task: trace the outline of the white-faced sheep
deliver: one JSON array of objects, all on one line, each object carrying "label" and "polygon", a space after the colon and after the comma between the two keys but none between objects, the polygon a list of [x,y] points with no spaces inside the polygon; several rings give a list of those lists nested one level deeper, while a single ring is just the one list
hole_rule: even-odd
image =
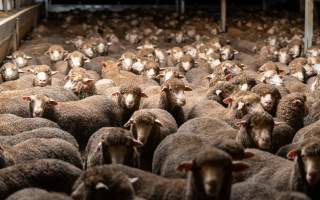
[{"label": "white-faced sheep", "polygon": [[53,86],[49,86],[45,87],[37,87],[20,90],[5,91],[0,93],[0,114],[4,114],[8,113],[17,115],[23,117],[30,117],[29,106],[24,103],[22,97],[25,96],[40,94],[44,94],[49,96],[57,101],[67,101],[78,100],[79,98],[71,92],[64,89],[60,87]]},{"label": "white-faced sheep", "polygon": [[112,92],[112,96],[116,96],[117,98],[117,103],[120,108],[122,108],[123,112],[122,120],[123,124],[127,122],[135,111],[139,109],[141,100],[141,98],[147,98],[148,96],[143,92],[141,88],[135,85],[129,85],[128,84],[120,86],[119,90],[113,93]]},{"label": "white-faced sheep", "polygon": [[136,147],[142,144],[134,139],[130,131],[119,127],[106,127],[100,129],[91,136],[89,140],[85,152],[86,162],[85,164],[86,168],[92,167],[97,165],[110,164],[123,164],[131,166],[138,166],[139,162],[139,156]]},{"label": "white-faced sheep", "polygon": [[73,145],[69,143],[64,140],[56,138],[47,139],[41,138],[31,138],[13,146],[0,146],[0,163],[1,163],[0,167],[3,168],[9,166],[32,161],[40,159],[57,159],[65,161],[70,163],[76,166],[81,169],[82,167],[82,161],[80,155],[80,153],[77,148]]},{"label": "white-faced sheep", "polygon": [[146,199],[161,200],[176,200],[180,199],[193,200],[210,199],[229,200],[230,196],[232,177],[232,172],[241,171],[247,168],[248,166],[240,162],[232,163],[231,157],[226,153],[217,149],[203,150],[202,152],[197,154],[191,161],[187,161],[181,164],[176,170],[184,170],[189,172],[187,179],[168,179],[144,171],[120,165],[115,165],[111,168],[122,171],[131,178],[139,178],[133,185],[135,191],[138,196]]},{"label": "white-faced sheep", "polygon": [[37,65],[32,68],[31,68],[27,70],[31,72],[35,75],[34,76],[32,80],[32,84],[35,88],[36,86],[43,87],[48,85],[52,85],[52,76],[58,72],[56,71],[52,71],[49,66],[45,65]]},{"label": "white-faced sheep", "polygon": [[7,56],[7,58],[11,59],[14,64],[20,68],[27,66],[28,63],[29,62],[27,61],[32,59],[32,57],[26,55],[24,52],[20,51],[16,51],[14,52],[13,52],[11,56]]},{"label": "white-faced sheep", "polygon": [[131,182],[137,181],[135,179],[131,179],[124,173],[116,169],[112,169],[112,165],[106,165],[90,168],[83,172],[75,183],[73,187],[73,191],[71,195],[74,200],[92,200],[90,199],[99,200],[108,199],[135,200],[139,200],[135,196],[135,192]]},{"label": "white-faced sheep", "polygon": [[261,83],[252,88],[252,90],[251,91],[259,95],[260,97],[260,102],[265,111],[274,116],[279,102],[281,98],[281,95],[278,89],[274,86],[270,84],[267,84]]},{"label": "white-faced sheep", "polygon": [[[143,108],[159,108],[167,111],[173,116],[176,121],[178,125],[180,125],[185,122],[185,118],[184,113],[182,107],[186,104],[186,100],[185,91],[191,91],[193,90],[182,81],[183,80],[177,79],[173,79],[166,81],[163,85],[162,84],[160,97],[157,95],[147,99],[148,102],[144,102]],[[159,98],[161,99],[156,99]]]},{"label": "white-faced sheep", "polygon": [[19,79],[19,73],[24,73],[24,71],[19,68],[19,67],[12,63],[8,63],[10,62],[6,63],[0,68],[0,70],[1,76],[3,81],[10,81],[14,80]]},{"label": "white-faced sheep", "polygon": [[37,188],[24,188],[26,189],[22,189],[10,195],[6,200],[48,200],[71,200],[73,199],[65,194],[54,192],[49,192],[45,190]]},{"label": "white-faced sheep", "polygon": [[50,46],[48,50],[44,53],[49,56],[51,61],[56,62],[62,60],[63,60],[64,56],[68,54],[69,53],[65,50],[64,49],[61,45],[54,45]]},{"label": "white-faced sheep", "polygon": [[54,159],[41,159],[36,161],[27,163],[19,164],[5,168],[0,170],[0,198],[4,199],[13,193],[24,188],[31,187],[36,187],[46,189],[57,192],[62,192],[70,194],[72,190],[72,186],[82,171],[73,165],[66,162]]},{"label": "white-faced sheep", "polygon": [[130,129],[132,133],[134,138],[141,144],[138,148],[140,160],[140,168],[151,171],[152,165],[153,154],[155,150],[162,140],[169,135],[177,131],[178,126],[177,125],[174,118],[167,111],[160,109],[142,109],[137,111],[136,111],[130,119],[124,126]]}]

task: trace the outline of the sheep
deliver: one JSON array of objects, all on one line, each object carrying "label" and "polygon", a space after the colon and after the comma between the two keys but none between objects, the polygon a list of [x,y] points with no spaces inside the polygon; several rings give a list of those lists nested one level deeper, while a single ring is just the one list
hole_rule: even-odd
[{"label": "sheep", "polygon": [[262,183],[251,181],[247,181],[238,183],[232,185],[231,196],[231,200],[253,200],[251,199],[267,200],[312,200],[304,194],[303,193],[295,192],[280,192],[273,188],[268,185],[266,185]]},{"label": "sheep", "polygon": [[28,65],[28,60],[31,60],[32,58],[32,57],[25,54],[24,52],[20,51],[17,51],[13,52],[11,56],[7,56],[8,59],[11,59],[14,64],[19,68],[20,68],[24,67]]},{"label": "sheep", "polygon": [[306,96],[304,94],[296,93],[292,93],[283,97],[280,101],[278,105],[276,113],[276,117],[280,120],[285,122],[289,125],[296,130],[297,130],[303,127],[303,120],[305,116],[307,113],[307,108],[305,104],[306,100]]},{"label": "sheep", "polygon": [[24,188],[26,189],[22,189],[12,194],[8,197],[7,196],[6,200],[47,200],[72,200],[72,198],[64,194],[60,193],[53,192],[49,192],[45,190],[37,188]]},{"label": "sheep", "polygon": [[116,169],[113,169],[111,165],[102,165],[104,166],[99,166],[88,169],[82,173],[75,183],[73,187],[73,191],[71,195],[74,200],[92,200],[90,199],[99,200],[108,199],[135,200],[139,200],[135,196],[135,192],[131,182],[137,181],[135,179],[131,179],[124,173]]},{"label": "sheep", "polygon": [[117,104],[121,109],[122,107],[123,113],[122,120],[123,124],[127,122],[135,111],[139,109],[141,100],[141,98],[147,98],[148,96],[143,92],[141,88],[135,85],[131,85],[127,84],[120,86],[119,90],[111,94],[116,97],[117,97]]},{"label": "sheep", "polygon": [[159,73],[160,69],[158,65],[156,60],[152,59],[150,59],[148,60],[147,61],[145,65],[144,70],[142,74],[146,76],[146,77],[150,79],[154,79],[154,81]]},{"label": "sheep", "polygon": [[51,61],[56,62],[62,60],[63,60],[64,56],[68,54],[69,53],[65,50],[64,49],[61,45],[51,45],[47,51],[46,50],[45,55],[48,55],[49,56]]},{"label": "sheep", "polygon": [[3,168],[9,166],[32,161],[40,159],[59,159],[70,163],[76,166],[81,169],[82,167],[82,161],[80,156],[80,152],[78,151],[76,147],[69,143],[64,140],[56,138],[47,139],[43,138],[31,138],[13,146],[0,146],[0,154],[1,162],[0,168]]},{"label": "sheep", "polygon": [[123,127],[130,128],[134,138],[141,144],[138,148],[140,158],[140,168],[142,169],[151,171],[152,167],[152,161],[154,152],[156,148],[164,138],[173,133],[177,131],[178,127],[177,124],[171,114],[164,110],[160,109],[142,109],[135,112],[130,119]]},{"label": "sheep", "polygon": [[68,74],[71,69],[78,67],[82,67],[85,63],[90,62],[90,59],[87,57],[82,53],[78,51],[74,51],[70,53],[64,58],[64,61],[68,63],[68,67],[65,72],[65,74]]},{"label": "sheep", "polygon": [[307,61],[305,58],[297,58],[290,62],[288,66],[290,71],[290,75],[297,78],[299,81],[304,82],[305,82],[308,76],[310,76],[314,75],[314,72],[306,71],[306,67]]},{"label": "sheep", "polygon": [[319,156],[320,140],[310,139],[312,140],[307,141],[299,147],[290,151],[287,156],[295,161],[287,160],[283,158],[273,155],[267,152],[251,149],[246,151],[252,152],[255,156],[247,161],[251,169],[241,175],[236,179],[251,181],[252,180],[274,186],[278,191],[293,191],[305,193],[312,199],[319,199],[319,184],[320,174],[318,164],[319,166]]},{"label": "sheep", "polygon": [[15,145],[32,138],[48,138],[46,139],[56,138],[64,140],[68,142],[78,148],[78,144],[74,137],[69,133],[60,129],[61,128],[45,127],[35,129],[21,132],[17,133],[19,134],[11,135],[1,135],[0,138],[0,145],[11,146]]},{"label": "sheep", "polygon": [[180,74],[178,69],[175,67],[168,67],[164,68],[160,68],[160,72],[158,76],[157,77],[159,80],[161,85],[165,82],[170,79],[175,78],[181,79],[185,77],[184,76]]},{"label": "sheep", "polygon": [[72,185],[80,175],[81,170],[73,165],[66,162],[54,159],[41,159],[36,161],[20,164],[4,168],[0,170],[0,198],[4,199],[13,193],[24,188],[31,187],[36,187],[52,191],[65,193],[70,194],[72,189]]},{"label": "sheep", "polygon": [[44,127],[61,128],[57,124],[49,120],[45,119],[24,118],[15,115],[9,114],[0,114],[0,135],[3,136],[9,136],[16,135],[22,132],[26,131],[30,131],[39,128]]},{"label": "sheep", "polygon": [[65,79],[67,80],[67,81],[64,86],[64,89],[74,92],[80,99],[83,99],[89,96],[96,94],[95,81],[94,79],[89,77],[89,75],[85,69],[78,67],[71,69]]},{"label": "sheep", "polygon": [[228,105],[224,103],[223,100],[226,99],[232,95],[236,90],[235,86],[231,83],[227,81],[219,81],[219,82],[214,85],[214,86],[209,88],[206,95],[206,99],[210,100],[214,100],[226,107]]},{"label": "sheep", "polygon": [[[222,150],[226,152],[231,155],[234,160],[238,160],[250,157],[250,155],[244,152],[244,148],[234,140],[226,139],[223,140],[219,139],[209,139],[201,134],[194,134],[190,131],[191,132],[182,132],[170,135],[163,140],[158,146],[154,154],[152,166],[152,173],[153,173],[169,178],[186,178],[187,174],[184,172],[177,171],[176,168],[184,161],[193,159],[195,155],[201,152],[205,148],[211,149],[212,148],[217,148]],[[208,121],[206,118],[201,118],[201,120]]]},{"label": "sheep", "polygon": [[52,76],[58,72],[56,71],[51,71],[51,69],[49,66],[45,65],[37,65],[33,67],[35,68],[31,68],[27,70],[35,75],[34,76],[32,80],[32,84],[35,88],[37,86],[42,87],[53,84],[52,83]]},{"label": "sheep", "polygon": [[119,127],[105,127],[100,129],[91,136],[87,144],[85,152],[85,157],[86,159],[85,164],[86,168],[92,167],[98,165],[109,164],[113,163],[114,164],[123,164],[131,166],[138,166],[138,155],[136,149],[137,146],[141,145],[141,143],[134,139],[130,131],[124,129]]},{"label": "sheep", "polygon": [[121,69],[126,71],[130,71],[132,70],[132,66],[134,62],[135,58],[136,60],[136,55],[135,53],[131,51],[126,51],[128,52],[123,53],[120,58],[119,61],[122,63],[119,63]]},{"label": "sheep", "polygon": [[270,84],[266,84],[262,83],[255,86],[250,90],[260,96],[260,102],[265,111],[274,116],[279,102],[281,98],[281,95],[278,89],[274,86]]},{"label": "sheep", "polygon": [[197,118],[190,120],[184,124],[178,129],[177,133],[190,132],[203,135],[209,138],[216,139],[235,139],[238,143],[246,148],[257,148],[269,151],[271,151],[273,142],[272,139],[272,133],[274,126],[274,122],[272,116],[267,113],[253,112],[243,117],[240,121],[236,122],[236,126],[239,126],[239,131],[233,128],[225,122],[218,118],[214,119],[208,118]]},{"label": "sheep", "polygon": [[30,109],[30,115],[34,117],[41,117],[49,119],[56,122],[62,129],[68,131],[76,138],[79,143],[80,147],[86,143],[92,133],[96,131],[100,128],[106,126],[120,126],[122,119],[122,112],[120,107],[118,107],[116,103],[109,98],[105,96],[97,95],[86,98],[79,101],[59,102],[52,99],[45,95],[33,95],[23,98],[28,102]]},{"label": "sheep", "polygon": [[249,91],[256,85],[256,81],[254,77],[252,77],[245,72],[243,72],[233,77],[230,81],[230,82],[236,86],[238,86],[240,91]]},{"label": "sheep", "polygon": [[232,163],[231,158],[227,153],[217,149],[213,149],[207,150],[205,149],[199,153],[190,161],[183,162],[176,170],[182,170],[189,171],[188,178],[186,179],[167,179],[141,170],[128,167],[121,165],[114,165],[110,167],[125,173],[131,178],[139,178],[133,185],[135,191],[138,196],[146,199],[163,200],[171,199],[170,200],[186,199],[190,200],[210,199],[228,200],[230,195],[232,176],[232,172],[239,172],[245,170],[248,166],[240,162]]},{"label": "sheep", "polygon": [[7,62],[9,63],[5,63],[0,69],[1,76],[3,81],[10,81],[14,80],[19,79],[19,75],[20,73],[24,73],[24,71],[14,64]]},{"label": "sheep", "polygon": [[[155,103],[156,99],[154,98],[159,98],[157,95],[152,98],[148,98],[148,102],[145,101],[142,107],[145,108],[159,108],[168,111],[174,118],[179,126],[183,123],[185,122],[185,118],[182,107],[186,104],[186,98],[184,92],[187,91],[192,91],[192,88],[186,85],[185,84],[182,80],[178,79],[170,79],[163,84],[161,88],[160,99],[158,100],[158,104]],[[152,104],[156,104],[157,105],[152,105]]]},{"label": "sheep", "polygon": [[58,101],[63,101],[78,100],[79,98],[73,94],[73,93],[62,88],[57,86],[48,86],[44,87],[39,87],[29,88],[21,90],[6,91],[0,92],[0,114],[14,114],[23,117],[28,117],[30,116],[29,112],[29,108],[28,106],[24,104],[23,97],[26,96],[40,94],[45,94],[53,98]]},{"label": "sheep", "polygon": [[183,74],[184,74],[194,67],[194,63],[195,64],[193,59],[191,55],[185,54],[187,55],[183,55],[180,60],[177,67],[178,67],[179,71]]}]

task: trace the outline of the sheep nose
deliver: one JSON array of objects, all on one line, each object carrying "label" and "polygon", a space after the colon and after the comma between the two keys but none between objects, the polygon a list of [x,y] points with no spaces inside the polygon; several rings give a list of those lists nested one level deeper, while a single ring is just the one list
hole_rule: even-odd
[{"label": "sheep nose", "polygon": [[40,117],[42,113],[42,111],[34,111],[34,116],[36,117]]}]

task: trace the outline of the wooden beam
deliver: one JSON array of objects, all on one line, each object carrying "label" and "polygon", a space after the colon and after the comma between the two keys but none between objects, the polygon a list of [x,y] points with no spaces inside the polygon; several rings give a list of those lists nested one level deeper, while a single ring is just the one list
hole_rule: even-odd
[{"label": "wooden beam", "polygon": [[224,32],[226,31],[226,11],[227,13],[226,8],[226,0],[221,0],[221,31]]},{"label": "wooden beam", "polygon": [[313,25],[314,7],[314,0],[305,0],[305,35],[304,42],[305,50],[310,47],[312,46],[313,32]]}]

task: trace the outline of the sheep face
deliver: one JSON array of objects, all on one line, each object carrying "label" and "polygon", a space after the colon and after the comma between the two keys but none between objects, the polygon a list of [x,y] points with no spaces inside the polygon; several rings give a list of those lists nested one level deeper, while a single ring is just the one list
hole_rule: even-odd
[{"label": "sheep face", "polygon": [[267,112],[271,112],[274,108],[275,105],[276,107],[276,99],[270,94],[266,94],[266,95],[259,97],[261,98],[260,102],[262,106]]},{"label": "sheep face", "polygon": [[174,68],[160,68],[160,73],[157,77],[158,79],[163,78],[163,82],[165,82],[172,79],[176,78],[180,79],[184,77],[183,76],[179,74],[179,72]]},{"label": "sheep face", "polygon": [[65,61],[67,61],[69,66],[72,68],[79,67],[83,67],[81,66],[85,63],[83,62],[88,62],[91,60],[85,56],[85,55],[78,51],[75,51],[69,54],[68,55],[64,60]]},{"label": "sheep face", "polygon": [[163,126],[159,119],[156,118],[155,115],[150,112],[146,112],[141,110],[137,110],[131,118],[131,119],[123,126],[127,128],[131,127],[131,129],[135,138],[136,138],[136,142],[140,143],[141,145],[145,145],[147,142],[149,137],[152,132],[153,127],[159,127]]},{"label": "sheep face", "polygon": [[65,89],[73,92],[77,95],[81,95],[81,93],[82,93],[89,90],[93,86],[95,81],[93,79],[80,77],[68,77],[67,75],[66,79],[69,80],[65,83],[64,88]]},{"label": "sheep face", "polygon": [[184,55],[181,59],[181,65],[182,69],[186,72],[190,70],[192,67],[193,69],[193,60],[192,56],[188,55]]},{"label": "sheep face", "polygon": [[281,49],[277,52],[275,52],[275,54],[278,58],[279,62],[284,64],[288,64],[291,60],[292,59],[289,53],[289,49],[285,48],[282,49]]},{"label": "sheep face", "polygon": [[310,187],[314,187],[320,183],[320,150],[320,141],[317,139],[308,139],[301,144],[300,148],[291,150],[288,154],[287,157],[290,159],[297,159],[302,158],[303,168],[305,172],[305,179]]},{"label": "sheep face", "polygon": [[0,70],[3,78],[5,80],[3,81],[8,81],[15,80],[19,78],[19,73],[23,73],[24,71],[18,68],[19,67],[12,63],[7,63],[5,64],[4,64]]},{"label": "sheep face", "polygon": [[192,89],[188,86],[185,85],[181,80],[177,79],[172,79],[168,81],[167,81],[165,85],[162,87],[161,91],[166,93],[169,101],[170,101],[173,106],[177,106],[180,107],[185,105],[186,104],[186,100],[185,91],[192,91]]},{"label": "sheep face", "polygon": [[127,86],[123,86],[125,87],[121,87],[119,92],[116,92],[111,95],[116,96],[118,96],[118,104],[123,108],[128,110],[132,110],[138,108],[140,104],[141,98],[146,98],[147,96],[143,91],[142,93],[141,88],[137,87]]},{"label": "sheep face", "polygon": [[277,72],[273,70],[269,70],[265,72],[264,71],[262,78],[261,77],[261,82],[270,84],[274,85],[279,86],[283,85],[283,81],[281,76],[277,74]]},{"label": "sheep face", "polygon": [[227,45],[225,46],[220,49],[220,53],[221,59],[225,61],[226,60],[231,60],[235,57],[233,56],[238,53],[237,51],[233,50],[231,46],[229,45]]},{"label": "sheep face", "polygon": [[92,58],[95,57],[96,53],[95,51],[96,51],[95,47],[96,43],[93,43],[88,42],[84,43],[81,47],[81,52],[85,54],[84,55],[88,57],[88,58]]},{"label": "sheep face", "polygon": [[25,67],[27,64],[28,60],[32,59],[32,57],[28,56],[24,53],[20,51],[17,51],[13,53],[12,56],[8,56],[9,59],[12,59],[13,63],[20,68]]},{"label": "sheep face", "polygon": [[33,117],[43,117],[44,113],[48,107],[49,106],[53,106],[57,105],[57,102],[51,99],[45,95],[32,95],[30,96],[23,96],[22,99],[29,102],[30,116]]},{"label": "sheep face", "polygon": [[232,163],[231,158],[228,154],[220,150],[214,148],[209,150],[205,150],[197,155],[193,161],[187,161],[182,163],[178,166],[177,170],[181,171],[183,170],[187,171],[191,171],[195,180],[195,184],[202,189],[198,189],[204,191],[205,195],[213,199],[221,199],[221,197],[225,195],[223,192],[230,191],[232,175],[232,171],[237,172],[243,171],[249,167],[242,162]]},{"label": "sheep face", "polygon": [[292,58],[296,58],[300,56],[301,54],[301,46],[297,44],[295,45],[293,45],[293,46],[289,48],[289,54]]},{"label": "sheep face", "polygon": [[45,55],[49,55],[51,61],[56,62],[62,60],[63,60],[63,58],[68,52],[64,50],[64,48],[62,46],[58,45],[53,45],[47,50],[49,51],[45,52]]},{"label": "sheep face", "polygon": [[247,135],[249,140],[253,141],[253,146],[246,146],[249,147],[256,147],[263,150],[268,150],[268,151],[272,150],[272,134],[274,126],[274,122],[272,116],[266,113],[253,113],[248,116],[242,121],[237,124],[240,128],[240,132],[244,131]]},{"label": "sheep face", "polygon": [[126,52],[128,53],[124,53],[119,60],[121,63],[120,62],[122,70],[130,71],[132,70],[132,66],[134,62],[134,60],[136,56],[135,54],[131,52]]},{"label": "sheep face", "polygon": [[46,65],[39,65],[32,69],[28,69],[28,71],[34,74],[33,81],[33,86],[37,86],[42,87],[49,85],[51,85],[52,80],[52,76],[58,72],[56,71],[51,71],[50,67]]}]

